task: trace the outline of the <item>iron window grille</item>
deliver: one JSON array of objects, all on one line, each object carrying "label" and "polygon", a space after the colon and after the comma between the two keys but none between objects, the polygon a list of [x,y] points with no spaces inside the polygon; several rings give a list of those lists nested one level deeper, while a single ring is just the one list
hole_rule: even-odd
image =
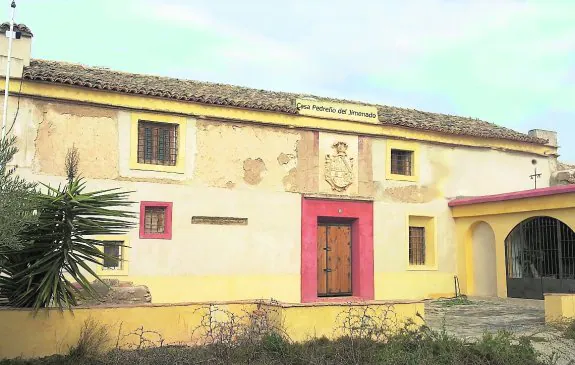
[{"label": "iron window grille", "polygon": [[177,151],[178,125],[174,124],[143,121],[138,122],[138,163],[160,165],[176,166],[178,150]]},{"label": "iron window grille", "polygon": [[105,255],[103,263],[103,268],[107,270],[122,270],[122,260],[123,262],[122,253],[122,246],[123,242],[119,241],[108,241],[104,243],[104,255]]},{"label": "iron window grille", "polygon": [[412,265],[425,265],[425,227],[409,227],[409,263]]},{"label": "iron window grille", "polygon": [[507,277],[515,279],[530,278],[545,278],[569,280],[575,279],[575,232],[562,222],[550,217],[535,217],[522,222],[514,228],[505,241],[506,247],[506,261]]},{"label": "iron window grille", "polygon": [[391,149],[391,173],[399,175],[411,176],[413,175],[412,171],[413,157],[413,151],[401,150],[395,149]]},{"label": "iron window grille", "polygon": [[148,234],[149,233],[165,233],[165,225],[166,207],[148,206],[150,207],[145,207],[145,225],[144,232]]}]

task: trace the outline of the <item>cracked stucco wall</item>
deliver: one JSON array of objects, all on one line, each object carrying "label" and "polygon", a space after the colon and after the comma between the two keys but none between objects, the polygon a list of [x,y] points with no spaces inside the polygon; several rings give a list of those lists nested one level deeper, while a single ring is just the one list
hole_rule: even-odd
[{"label": "cracked stucco wall", "polygon": [[198,183],[209,186],[230,188],[245,187],[270,189],[280,191],[285,191],[284,178],[289,175],[291,170],[297,166],[298,144],[302,137],[299,132],[239,124],[233,124],[214,121],[197,121],[197,147],[196,168],[194,172],[194,177]]}]

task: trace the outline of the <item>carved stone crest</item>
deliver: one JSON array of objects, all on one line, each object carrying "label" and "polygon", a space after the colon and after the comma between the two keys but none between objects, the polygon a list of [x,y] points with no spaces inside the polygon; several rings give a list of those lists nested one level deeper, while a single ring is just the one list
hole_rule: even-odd
[{"label": "carved stone crest", "polygon": [[334,191],[342,192],[346,190],[348,186],[352,184],[353,180],[353,158],[347,157],[347,151],[348,145],[344,142],[337,142],[332,145],[336,153],[333,155],[326,155],[325,166],[325,179],[331,186]]}]

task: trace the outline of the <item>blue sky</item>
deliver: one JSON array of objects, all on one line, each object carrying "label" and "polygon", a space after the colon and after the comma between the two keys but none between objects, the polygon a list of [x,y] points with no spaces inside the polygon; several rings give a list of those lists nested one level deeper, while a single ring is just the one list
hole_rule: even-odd
[{"label": "blue sky", "polygon": [[[524,132],[536,128],[559,131],[561,160],[575,163],[575,144],[570,142],[575,136],[575,0],[506,1],[424,0],[419,1],[371,0],[163,0],[17,0],[16,21],[26,23],[34,31],[33,57],[82,63],[127,71],[241,85],[265,89],[310,93],[325,96],[346,98],[429,111],[475,117]],[[9,18],[9,6],[5,5],[5,19]]]}]

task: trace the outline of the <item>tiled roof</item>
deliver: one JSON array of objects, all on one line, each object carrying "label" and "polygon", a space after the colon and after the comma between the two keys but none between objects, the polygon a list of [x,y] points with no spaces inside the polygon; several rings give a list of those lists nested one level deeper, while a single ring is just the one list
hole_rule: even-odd
[{"label": "tiled roof", "polygon": [[[78,64],[34,59],[24,70],[23,79],[84,87],[124,93],[145,95],[199,103],[279,112],[291,114],[298,114],[295,104],[295,98],[310,97],[309,95],[269,91],[229,85],[121,72],[99,67],[90,67]],[[548,140],[533,137],[490,123],[476,119],[414,110],[345,100],[311,96],[319,100],[377,106],[380,123],[416,129],[459,135],[505,139],[544,145]]]},{"label": "tiled roof", "polygon": [[575,185],[558,185],[560,186],[555,186],[537,189],[526,190],[500,194],[481,196],[462,198],[451,200],[448,204],[449,207],[453,207],[476,204],[494,202],[540,197],[552,195],[562,194],[575,193]]},{"label": "tiled roof", "polygon": [[[14,23],[14,31],[19,31],[24,35],[31,36],[29,37],[33,36],[33,35],[30,29],[24,24],[18,24]],[[3,22],[5,23],[0,24],[0,33],[6,33],[10,28],[10,23],[8,22]]]}]

